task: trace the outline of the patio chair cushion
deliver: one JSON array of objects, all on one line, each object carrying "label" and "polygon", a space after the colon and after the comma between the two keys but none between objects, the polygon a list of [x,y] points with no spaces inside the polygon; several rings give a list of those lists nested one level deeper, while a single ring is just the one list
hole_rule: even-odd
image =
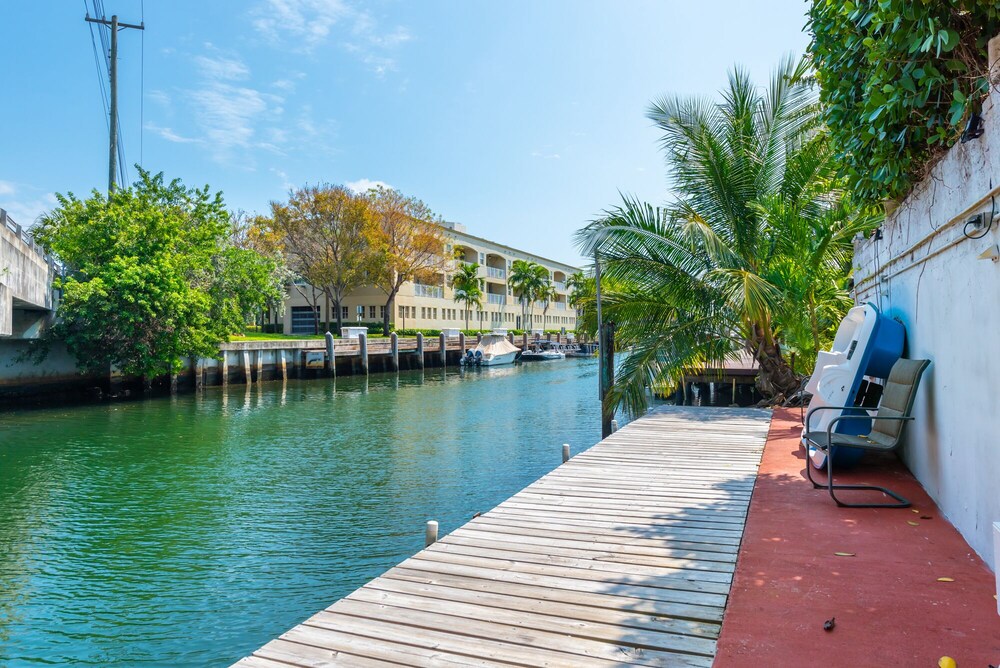
[{"label": "patio chair cushion", "polygon": [[[832,437],[833,444],[839,447],[843,446],[856,447],[871,450],[890,450],[896,445],[896,439],[879,432],[873,431],[869,436],[863,436],[834,433]],[[807,439],[822,450],[827,450],[827,431],[813,431],[806,434]]]},{"label": "patio chair cushion", "polygon": [[[916,386],[924,369],[929,364],[928,360],[900,358],[893,366],[884,387],[876,417],[899,417],[910,414],[914,402]],[[876,441],[876,434],[880,434],[892,441],[898,441],[905,423],[900,420],[876,420],[870,437]]]}]

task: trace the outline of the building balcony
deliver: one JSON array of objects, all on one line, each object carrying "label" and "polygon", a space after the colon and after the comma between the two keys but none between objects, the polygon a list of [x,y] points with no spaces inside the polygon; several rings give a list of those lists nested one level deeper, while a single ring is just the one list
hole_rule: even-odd
[{"label": "building balcony", "polygon": [[567,286],[565,282],[553,282],[553,287],[559,292],[567,292]]},{"label": "building balcony", "polygon": [[506,305],[506,295],[501,294],[487,293],[487,303],[491,304]]},{"label": "building balcony", "polygon": [[555,308],[558,310],[566,310],[568,305],[564,302],[554,302]]},{"label": "building balcony", "polygon": [[440,298],[444,298],[444,291],[442,287],[438,286],[433,286],[416,283],[414,285],[414,295],[420,297]]},{"label": "building balcony", "polygon": [[505,269],[487,266],[486,269],[486,276],[489,278],[495,278],[505,280],[506,278],[506,273]]}]

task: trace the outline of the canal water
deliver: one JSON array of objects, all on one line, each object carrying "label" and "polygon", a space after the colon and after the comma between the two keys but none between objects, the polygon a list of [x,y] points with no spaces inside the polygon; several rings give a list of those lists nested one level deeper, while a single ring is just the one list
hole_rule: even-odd
[{"label": "canal water", "polygon": [[600,440],[596,361],[568,360],[462,372],[454,369],[370,376],[207,389],[200,395],[58,409],[0,413],[0,665],[226,666],[422,548],[424,521],[437,518],[444,533],[487,510],[560,464],[562,442],[577,452]]}]

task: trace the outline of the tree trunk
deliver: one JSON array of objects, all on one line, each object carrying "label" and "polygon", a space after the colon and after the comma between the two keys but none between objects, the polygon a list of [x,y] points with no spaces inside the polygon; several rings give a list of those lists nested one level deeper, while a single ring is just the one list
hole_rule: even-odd
[{"label": "tree trunk", "polygon": [[334,306],[336,310],[336,317],[337,331],[338,337],[342,332],[343,322],[342,307],[340,299],[334,296],[333,300]]},{"label": "tree trunk", "polygon": [[755,325],[753,338],[747,342],[748,349],[755,357],[758,363],[758,372],[755,384],[758,390],[767,400],[774,401],[789,397],[800,389],[800,381],[782,355],[780,345],[774,340],[773,336],[765,336],[759,327]]}]

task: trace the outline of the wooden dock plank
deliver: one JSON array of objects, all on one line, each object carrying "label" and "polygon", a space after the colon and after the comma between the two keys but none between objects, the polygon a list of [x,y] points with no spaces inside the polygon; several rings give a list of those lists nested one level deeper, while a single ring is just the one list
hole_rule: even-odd
[{"label": "wooden dock plank", "polygon": [[632,423],[503,502],[271,642],[236,665],[251,668],[396,665],[419,666],[619,666],[624,665],[711,666],[753,485],[771,416],[759,410],[665,407]]}]

